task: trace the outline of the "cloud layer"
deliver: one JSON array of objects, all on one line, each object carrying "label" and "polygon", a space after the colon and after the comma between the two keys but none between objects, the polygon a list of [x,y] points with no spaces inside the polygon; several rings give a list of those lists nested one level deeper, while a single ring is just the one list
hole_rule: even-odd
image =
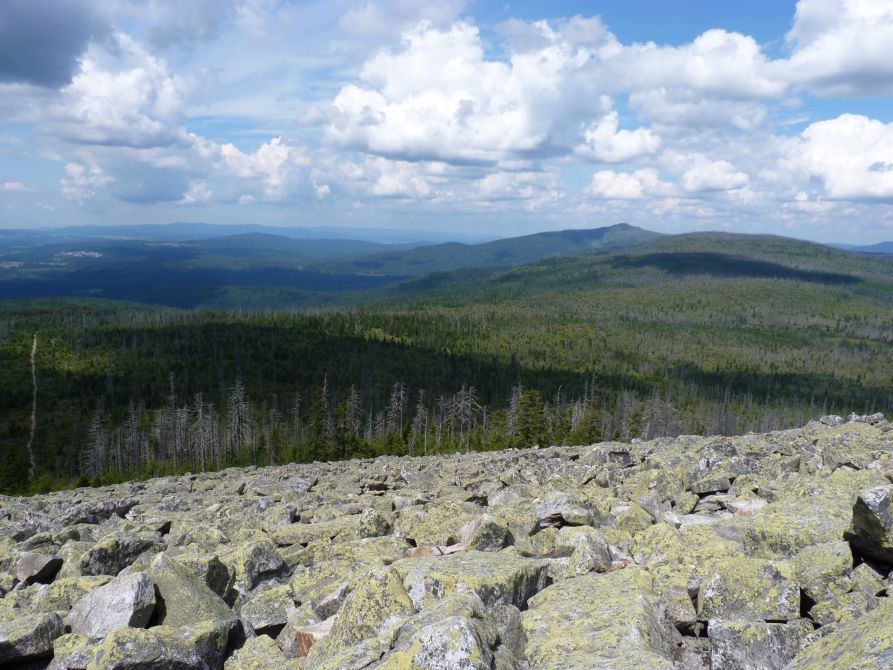
[{"label": "cloud layer", "polygon": [[[722,227],[831,235],[841,213],[880,236],[893,222],[893,125],[887,97],[893,95],[893,7],[869,0],[801,0],[792,7],[792,23],[781,48],[767,47],[751,36],[719,26],[674,44],[624,42],[598,17],[480,19],[462,2],[291,3],[284,0],[190,0],[175,8],[163,2],[48,0],[53,12],[37,11],[30,2],[7,0],[0,15],[0,112],[10,124],[0,145],[0,201],[46,224],[48,204],[91,215],[136,207],[149,219],[206,212],[234,221],[256,216],[337,224],[362,218],[381,224],[404,220],[408,212],[427,221],[484,221],[500,232],[511,232],[511,220],[539,227],[598,225],[626,220],[660,228]],[[44,177],[15,173],[16,160],[25,145],[35,145],[47,166]]]}]

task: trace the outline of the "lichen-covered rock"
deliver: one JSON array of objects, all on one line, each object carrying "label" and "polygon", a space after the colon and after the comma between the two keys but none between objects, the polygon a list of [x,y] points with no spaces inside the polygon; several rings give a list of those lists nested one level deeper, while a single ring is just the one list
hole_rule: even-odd
[{"label": "lichen-covered rock", "polygon": [[103,638],[113,630],[120,627],[129,627],[142,628],[148,623],[155,606],[155,596],[154,585],[145,572],[138,572],[119,577],[89,593],[75,603],[67,618],[67,622],[72,632],[93,639]]},{"label": "lichen-covered rock", "polygon": [[642,569],[630,568],[602,575],[592,574],[561,582],[549,587],[530,599],[529,608],[522,615],[523,628],[527,638],[526,654],[531,670],[651,669],[669,670],[673,668],[671,638],[662,623],[652,597],[650,576]]},{"label": "lichen-covered rock", "polygon": [[18,581],[26,584],[51,582],[62,565],[63,559],[35,552],[26,552],[19,553],[15,565],[15,576]]},{"label": "lichen-covered rock", "polygon": [[313,668],[318,661],[341,652],[354,645],[376,635],[383,626],[398,622],[414,613],[413,604],[408,595],[399,574],[392,568],[380,568],[358,577],[356,584],[338,612],[329,635],[311,649],[308,659],[308,667]]},{"label": "lichen-covered rock", "polygon": [[893,602],[887,599],[881,606],[866,614],[843,624],[827,635],[818,639],[807,646],[788,665],[789,670],[824,670],[832,668],[845,668],[849,670],[874,670],[893,667]]},{"label": "lichen-covered rock", "polygon": [[224,665],[224,670],[288,670],[291,664],[274,641],[266,635],[261,635],[247,641],[243,646],[227,659]]},{"label": "lichen-covered rock", "polygon": [[852,552],[848,543],[841,541],[814,545],[801,550],[792,560],[795,577],[801,588],[812,601],[819,602],[842,595],[850,590],[852,584],[849,575],[853,561]]},{"label": "lichen-covered rock", "polygon": [[251,626],[258,633],[277,632],[288,623],[289,616],[296,608],[291,587],[287,585],[280,585],[253,595],[240,606],[239,613],[240,619]]},{"label": "lichen-covered rock", "polygon": [[521,558],[502,553],[468,551],[443,557],[413,558],[405,559],[394,564],[415,608],[421,609],[442,598],[458,591],[474,591],[487,605],[500,604],[510,604],[520,607],[524,606],[528,598],[540,591],[546,584],[546,563],[539,560]]},{"label": "lichen-covered rock", "polygon": [[860,492],[853,508],[852,527],[847,535],[858,550],[865,555],[893,565],[893,485],[884,485]]},{"label": "lichen-covered rock", "polygon": [[226,603],[201,580],[167,554],[163,552],[153,561],[148,574],[157,589],[160,599],[156,605],[158,622],[170,627],[177,627],[196,623],[207,620],[234,620],[236,617]]},{"label": "lichen-covered rock", "polygon": [[197,624],[176,628],[168,626],[160,626],[149,629],[117,628],[93,649],[89,670],[142,670],[146,668],[165,668],[173,670],[205,670],[222,668],[237,626],[234,620],[207,620]]},{"label": "lichen-covered rock", "polygon": [[0,664],[13,664],[20,661],[27,661],[41,659],[52,655],[54,640],[63,634],[65,626],[57,614],[46,614],[28,615],[7,623],[0,624]]},{"label": "lichen-covered rock", "polygon": [[286,570],[286,565],[275,544],[269,541],[259,541],[247,543],[238,547],[231,553],[222,558],[223,562],[229,566],[234,576],[234,587],[240,594],[245,594],[265,580],[283,576]]},{"label": "lichen-covered rock", "polygon": [[143,553],[156,553],[165,547],[157,534],[129,535],[122,534],[109,536],[103,538],[81,556],[78,564],[80,575],[116,575],[131,564]]},{"label": "lichen-covered rock", "polygon": [[[835,425],[813,422],[804,427],[759,435],[662,438],[649,441],[406,458],[396,457],[225,470],[20,498],[0,497],[0,626],[45,656],[24,665],[59,670],[107,668],[196,668],[293,666],[314,670],[449,668],[504,670],[664,668],[779,667],[802,645],[794,662],[809,667],[890,666],[883,622],[890,621],[889,493],[893,469],[893,424],[875,419]],[[148,621],[135,593],[119,587],[140,580],[145,572],[157,602]],[[843,652],[851,640],[864,649],[852,659]],[[59,619],[86,633],[62,635]]]},{"label": "lichen-covered rock", "polygon": [[359,538],[366,538],[379,537],[385,535],[390,531],[391,523],[380,511],[373,509],[367,509],[361,513],[356,533]]},{"label": "lichen-covered rock", "polygon": [[701,586],[698,596],[698,614],[700,620],[725,619],[787,621],[798,619],[800,608],[800,590],[796,583],[784,577],[773,563],[764,560],[736,557],[720,561]]},{"label": "lichen-covered rock", "polygon": [[708,627],[708,635],[711,643],[710,664],[711,670],[782,670],[798,653],[805,638],[812,631],[812,627],[808,622],[770,623],[751,621],[712,621]]}]

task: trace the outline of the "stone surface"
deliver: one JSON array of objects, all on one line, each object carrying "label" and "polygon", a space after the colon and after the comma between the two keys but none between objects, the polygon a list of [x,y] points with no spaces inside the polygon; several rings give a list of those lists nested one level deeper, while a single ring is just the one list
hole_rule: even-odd
[{"label": "stone surface", "polygon": [[850,668],[893,667],[890,599],[893,424],[872,416],[811,422],[802,428],[741,436],[687,436],[633,442],[407,458],[389,457],[343,462],[223,470],[18,498],[0,496],[0,664],[58,670],[267,668],[317,670],[549,670]]},{"label": "stone surface", "polygon": [[146,572],[137,572],[124,576],[118,577],[107,584],[94,590],[77,601],[72,608],[66,620],[72,632],[93,639],[103,638],[116,628],[125,627],[143,628],[148,623],[155,607],[155,587]]},{"label": "stone surface", "polygon": [[7,623],[0,624],[0,665],[43,658],[52,654],[54,640],[63,634],[64,630],[63,623],[57,614],[41,614],[37,615],[28,615]]},{"label": "stone surface", "polygon": [[712,621],[708,628],[708,636],[711,642],[710,665],[711,670],[783,670],[799,651],[803,641],[812,630],[808,622],[795,622],[784,624],[747,621]]}]

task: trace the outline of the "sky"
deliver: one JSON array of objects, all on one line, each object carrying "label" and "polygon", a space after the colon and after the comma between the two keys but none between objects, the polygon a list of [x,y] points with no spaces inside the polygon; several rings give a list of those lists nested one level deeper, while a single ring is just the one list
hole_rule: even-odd
[{"label": "sky", "polygon": [[403,228],[470,234],[512,235],[550,229],[595,227],[625,222],[664,232],[708,230],[781,234],[826,242],[867,243],[893,239],[893,0],[752,0],[746,3],[709,0],[626,0],[490,2],[474,0],[1,0],[0,5],[0,227],[36,228],[68,225],[191,222]]}]

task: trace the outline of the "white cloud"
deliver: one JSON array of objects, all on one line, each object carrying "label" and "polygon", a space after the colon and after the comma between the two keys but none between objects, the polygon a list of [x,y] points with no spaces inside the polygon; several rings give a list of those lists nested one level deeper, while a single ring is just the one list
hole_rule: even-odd
[{"label": "white cloud", "polygon": [[748,175],[736,169],[734,165],[726,160],[711,160],[701,155],[693,155],[686,158],[686,162],[692,165],[682,173],[681,182],[684,189],[689,193],[709,191],[728,191],[742,188],[749,183]]},{"label": "white cloud", "polygon": [[428,160],[496,162],[545,151],[568,123],[601,111],[602,103],[583,76],[592,51],[574,48],[553,34],[549,46],[538,51],[513,54],[509,62],[487,59],[477,28],[469,23],[456,23],[448,30],[439,30],[424,22],[405,34],[401,49],[380,52],[364,64],[359,83],[344,86],[333,101],[326,130],[327,139],[336,144],[394,158]]},{"label": "white cloud", "polygon": [[399,37],[402,32],[420,21],[425,20],[436,26],[446,27],[455,19],[466,5],[466,0],[441,0],[440,2],[427,0],[391,0],[387,2],[372,0],[366,0],[347,10],[339,19],[339,25],[342,30],[354,38],[373,43],[383,43]]},{"label": "white cloud", "polygon": [[66,177],[61,180],[61,189],[64,196],[68,199],[81,202],[92,199],[96,196],[96,191],[112,183],[114,179],[109,176],[96,164],[86,165],[75,163],[67,163],[64,169]]},{"label": "white cloud", "polygon": [[592,195],[605,199],[628,200],[639,200],[651,196],[671,195],[673,188],[671,184],[661,181],[658,170],[646,168],[627,173],[610,170],[599,171],[594,174],[588,192]]},{"label": "white cloud", "polygon": [[584,130],[583,137],[584,143],[575,150],[578,155],[609,163],[620,163],[656,153],[660,146],[661,142],[659,137],[649,129],[642,128],[634,130],[619,130],[619,119],[616,111],[612,111],[600,120]]},{"label": "white cloud", "polygon": [[21,182],[15,181],[8,181],[0,184],[0,190],[8,192],[31,192],[35,190]]},{"label": "white cloud", "polygon": [[887,95],[893,94],[893,4],[887,0],[799,0],[793,26],[786,37],[793,50],[788,66],[788,76],[793,80],[820,94],[842,96]]},{"label": "white cloud", "polygon": [[268,199],[281,199],[288,194],[290,182],[295,179],[298,173],[310,165],[310,161],[302,148],[287,143],[279,136],[261,145],[254,153],[245,153],[231,143],[224,144],[219,149],[225,168],[234,175],[244,180],[259,182],[262,186],[263,195]]},{"label": "white cloud", "polygon": [[70,84],[62,90],[59,102],[49,111],[50,122],[56,132],[66,139],[83,144],[135,147],[168,146],[186,139],[182,109],[186,93],[184,81],[170,72],[165,62],[150,55],[131,38],[123,33],[116,33],[114,49],[107,51],[95,46],[82,58],[80,69]]},{"label": "white cloud", "polygon": [[371,195],[382,197],[398,198],[423,199],[433,195],[433,189],[426,179],[420,165],[405,161],[393,161],[381,158],[368,159],[366,168],[375,175],[369,191]]},{"label": "white cloud", "polygon": [[767,58],[753,37],[719,29],[713,29],[705,32],[690,43],[678,47],[657,45],[653,43],[631,45],[625,48],[614,64],[614,74],[622,77],[622,86],[628,90],[639,91],[657,88],[689,90],[719,98],[743,100],[776,98],[784,94],[787,85],[777,64]]},{"label": "white cloud", "polygon": [[187,191],[183,193],[181,203],[187,205],[199,205],[208,203],[211,200],[212,192],[207,183],[197,180],[192,180]]},{"label": "white cloud", "polygon": [[795,149],[806,170],[812,175],[821,179],[830,198],[841,199],[893,199],[893,123],[884,124],[880,121],[859,115],[845,114],[835,119],[813,123],[802,132],[803,143]]}]

